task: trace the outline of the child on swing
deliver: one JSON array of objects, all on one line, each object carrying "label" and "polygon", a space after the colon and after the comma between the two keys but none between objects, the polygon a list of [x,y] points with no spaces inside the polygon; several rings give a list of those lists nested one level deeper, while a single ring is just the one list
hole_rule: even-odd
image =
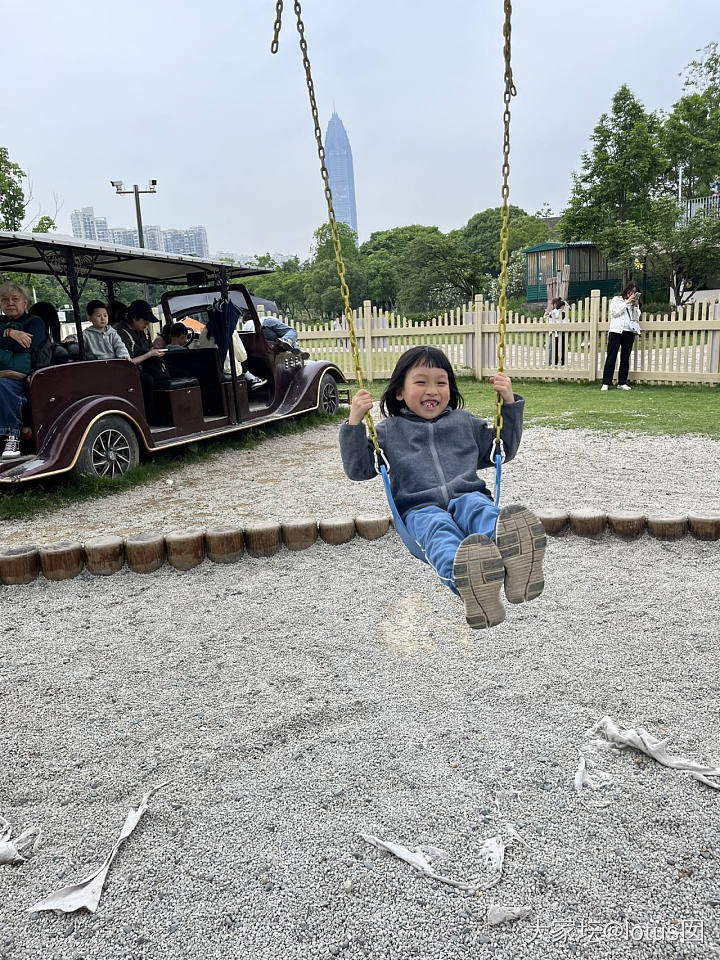
[{"label": "child on swing", "polygon": [[[544,588],[542,563],[546,542],[543,525],[527,508],[516,504],[498,510],[477,470],[493,466],[494,432],[485,421],[462,409],[464,405],[450,362],[442,351],[426,345],[410,349],[400,357],[380,403],[382,413],[388,418],[377,424],[378,441],[388,463],[392,493],[402,519],[442,582],[463,598],[468,625],[475,630],[493,626],[506,618],[500,592],[503,583],[506,599],[513,604],[533,600]],[[340,428],[340,446],[345,473],[351,480],[364,480],[377,476],[373,446],[364,429],[363,419],[374,403],[369,392],[361,389],[354,395],[348,420]],[[495,391],[503,397],[503,424],[501,435],[507,461],[515,455],[521,438],[524,400],[514,394],[509,376],[499,372],[490,379]]]}]

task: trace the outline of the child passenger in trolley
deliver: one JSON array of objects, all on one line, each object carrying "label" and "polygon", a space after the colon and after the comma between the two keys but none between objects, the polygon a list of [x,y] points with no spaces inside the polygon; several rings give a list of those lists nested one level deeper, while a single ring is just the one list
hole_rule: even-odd
[{"label": "child passenger in trolley", "polygon": [[[458,389],[452,366],[443,352],[435,348],[419,346],[402,354],[381,400],[381,411],[387,418],[377,424],[378,439],[389,468],[392,493],[400,516],[439,579],[464,600],[467,623],[476,630],[496,625],[506,618],[500,587],[510,603],[534,600],[544,589],[542,563],[546,541],[543,525],[526,507],[514,505],[498,509],[477,470],[493,466],[494,432],[485,421],[462,409],[465,403]],[[368,438],[362,421],[374,402],[368,390],[359,390],[353,398],[349,418],[340,429],[340,445],[345,472],[351,480],[364,480],[377,476],[373,444]],[[494,390],[503,397],[503,424],[501,436],[507,461],[515,455],[521,439],[524,399],[514,394],[509,376],[499,372],[491,380]]]}]

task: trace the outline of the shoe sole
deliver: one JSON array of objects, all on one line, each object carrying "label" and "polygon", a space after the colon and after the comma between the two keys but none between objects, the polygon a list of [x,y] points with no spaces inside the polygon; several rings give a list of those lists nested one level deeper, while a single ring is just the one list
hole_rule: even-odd
[{"label": "shoe sole", "polygon": [[465,614],[468,625],[473,629],[483,629],[497,625],[505,619],[505,610],[500,596],[500,592],[505,576],[505,568],[497,546],[490,540],[481,534],[473,534],[462,541],[457,550],[453,570],[454,581],[465,607]]},{"label": "shoe sole", "polygon": [[496,543],[505,568],[505,596],[510,603],[520,603],[534,599],[542,593],[544,586],[542,565],[546,544],[546,536],[542,523],[531,511],[520,505],[512,505],[501,510],[497,523]]}]

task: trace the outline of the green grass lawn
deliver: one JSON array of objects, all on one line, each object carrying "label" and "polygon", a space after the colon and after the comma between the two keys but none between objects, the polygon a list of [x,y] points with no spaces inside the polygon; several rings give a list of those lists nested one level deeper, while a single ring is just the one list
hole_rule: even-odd
[{"label": "green grass lawn", "polygon": [[[720,392],[717,388],[682,386],[671,387],[639,385],[628,393],[613,388],[606,393],[600,393],[600,384],[544,382],[515,380],[514,390],[526,398],[525,425],[567,429],[578,428],[674,435],[689,433],[720,439]],[[212,440],[160,454],[143,462],[132,475],[114,480],[81,479],[75,480],[63,476],[0,494],[0,520],[31,518],[38,514],[90,498],[107,496],[119,490],[137,487],[180,470],[186,465],[206,460],[220,450],[248,448],[270,436],[299,431],[318,425],[338,422],[348,414],[342,407],[338,416],[310,415],[294,420],[268,424],[261,428],[247,431],[235,437]],[[489,383],[463,378],[458,383],[469,410],[488,419],[494,416],[494,391]],[[386,384],[378,381],[368,385],[378,400]]]},{"label": "green grass lawn", "polygon": [[[525,398],[525,426],[546,426],[567,429],[578,428],[633,431],[649,434],[679,435],[689,433],[720,439],[720,390],[712,387],[638,385],[628,392],[612,388],[606,393],[600,393],[600,383],[550,382],[513,380],[514,391]],[[488,381],[480,382],[464,377],[457,382],[468,409],[487,418],[494,416],[494,392]],[[369,387],[374,397],[379,399],[387,383],[373,382]]]}]

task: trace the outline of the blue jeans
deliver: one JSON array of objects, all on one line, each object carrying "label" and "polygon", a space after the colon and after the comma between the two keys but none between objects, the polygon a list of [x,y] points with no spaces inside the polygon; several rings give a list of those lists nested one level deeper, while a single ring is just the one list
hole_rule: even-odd
[{"label": "blue jeans", "polygon": [[22,411],[26,402],[25,381],[8,378],[0,376],[0,435],[19,435],[22,424]]},{"label": "blue jeans", "polygon": [[404,519],[406,527],[425,552],[427,562],[435,571],[443,583],[457,593],[453,576],[453,565],[458,546],[469,534],[478,533],[494,541],[496,522],[500,511],[486,494],[472,492],[451,500],[446,510],[436,506],[427,506],[410,511]]}]

